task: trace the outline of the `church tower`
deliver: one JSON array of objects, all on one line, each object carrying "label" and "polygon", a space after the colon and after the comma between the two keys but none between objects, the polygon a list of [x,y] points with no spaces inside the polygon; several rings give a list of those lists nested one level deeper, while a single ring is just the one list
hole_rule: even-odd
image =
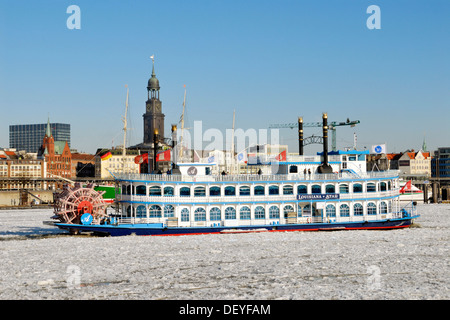
[{"label": "church tower", "polygon": [[159,89],[160,91],[159,81],[156,77],[154,67],[154,56],[151,56],[153,65],[151,78],[148,81],[147,92],[148,90],[148,99],[146,102],[146,112],[143,116],[144,120],[144,144],[149,144],[153,143],[154,133],[155,129],[157,130],[160,138],[164,138],[164,120],[165,116],[162,112],[162,103],[159,98]]},{"label": "church tower", "polygon": [[48,120],[46,129],[46,133],[43,139],[43,141],[42,148],[48,152],[48,154],[54,154],[55,152],[55,147],[54,138],[51,131],[51,128],[49,118]]}]

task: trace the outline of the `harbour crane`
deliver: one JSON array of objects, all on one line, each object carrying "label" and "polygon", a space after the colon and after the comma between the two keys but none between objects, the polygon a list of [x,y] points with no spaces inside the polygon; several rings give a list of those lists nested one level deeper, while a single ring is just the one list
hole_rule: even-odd
[{"label": "harbour crane", "polygon": [[[317,122],[303,123],[303,118],[299,117],[297,123],[275,124],[271,124],[268,128],[289,128],[294,129],[292,128],[298,127],[299,139],[299,154],[303,156],[303,148],[304,144],[303,133],[303,127],[322,127],[322,122]],[[358,120],[351,121],[348,117],[347,120],[342,122],[334,121],[328,123],[328,129],[331,130],[332,138],[332,150],[336,152],[336,127],[341,126],[349,126],[353,127],[361,122]]]}]

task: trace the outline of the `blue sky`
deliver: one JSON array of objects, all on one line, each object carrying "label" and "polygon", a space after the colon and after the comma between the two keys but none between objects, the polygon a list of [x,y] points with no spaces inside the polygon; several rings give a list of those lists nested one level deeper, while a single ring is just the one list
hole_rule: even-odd
[{"label": "blue sky", "polygon": [[[267,129],[270,124],[296,122],[298,116],[303,116],[305,122],[321,121],[322,112],[327,112],[330,121],[361,120],[355,128],[343,127],[337,129],[337,147],[342,148],[353,145],[353,132],[357,135],[357,147],[361,149],[386,142],[388,153],[420,148],[425,137],[429,151],[450,144],[450,0],[417,1],[346,0],[338,1],[268,1],[262,0],[228,1],[69,1],[45,0],[32,2],[0,0],[0,147],[9,147],[9,124],[46,123],[49,114],[51,122],[71,123],[71,146],[83,152],[95,153],[96,148],[122,144],[122,117],[125,109],[126,83],[130,90],[129,123],[129,144],[142,143],[147,81],[152,73],[150,55],[155,54],[155,70],[161,86],[160,96],[166,118],[166,136],[170,135],[170,124],[178,122],[181,114],[184,91],[183,84],[187,85],[187,120],[203,120],[203,128],[231,129],[234,108],[236,112],[236,128]],[[369,5],[379,5],[381,12],[381,30],[369,30],[365,24],[369,16],[365,11]],[[67,6],[77,4],[81,10],[81,30],[67,29]],[[281,129],[280,134],[292,153],[298,151],[297,130]],[[320,128],[305,129],[305,136],[322,134]],[[305,153],[315,152],[318,146],[306,146]]]}]

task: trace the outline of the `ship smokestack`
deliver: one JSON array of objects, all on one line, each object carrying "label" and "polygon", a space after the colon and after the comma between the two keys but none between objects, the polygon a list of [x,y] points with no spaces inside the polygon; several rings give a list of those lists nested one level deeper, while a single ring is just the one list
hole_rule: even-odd
[{"label": "ship smokestack", "polygon": [[323,159],[322,164],[318,167],[319,173],[332,173],[332,169],[330,165],[328,163],[328,130],[327,117],[327,113],[323,113]]},{"label": "ship smokestack", "polygon": [[302,117],[298,117],[298,126],[299,144],[299,155],[303,155],[303,119]]},{"label": "ship smokestack", "polygon": [[177,141],[177,126],[176,124],[172,124],[171,130],[172,134],[172,155],[171,159],[172,163],[171,173],[174,174],[181,174],[181,173],[177,165],[177,158],[178,154],[177,149],[178,148]]},{"label": "ship smokestack", "polygon": [[323,155],[323,164],[326,165],[328,164],[328,132],[327,117],[327,113],[323,113]]}]

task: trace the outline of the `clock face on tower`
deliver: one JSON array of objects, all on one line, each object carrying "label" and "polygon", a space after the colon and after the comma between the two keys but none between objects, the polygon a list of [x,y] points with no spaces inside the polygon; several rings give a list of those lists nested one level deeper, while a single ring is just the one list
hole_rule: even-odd
[{"label": "clock face on tower", "polygon": [[147,103],[146,106],[146,111],[150,113],[161,113],[161,104],[159,103]]}]

